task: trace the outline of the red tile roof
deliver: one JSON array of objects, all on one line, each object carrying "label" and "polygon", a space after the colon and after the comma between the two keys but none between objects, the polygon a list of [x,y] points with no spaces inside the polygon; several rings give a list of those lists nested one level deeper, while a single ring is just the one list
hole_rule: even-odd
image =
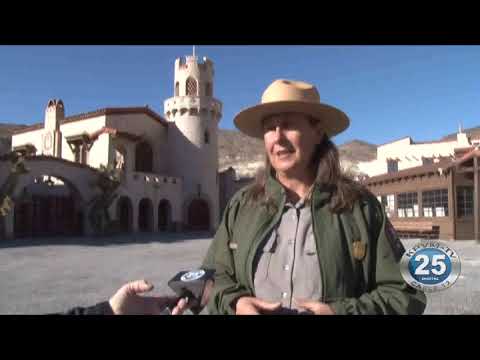
[{"label": "red tile roof", "polygon": [[[151,109],[147,107],[126,107],[122,108],[105,108],[96,110],[91,112],[83,113],[67,117],[61,121],[61,125],[73,122],[89,119],[95,117],[106,115],[133,114],[146,114],[153,118],[156,121],[166,127],[168,127],[168,122],[162,117]],[[16,131],[12,134],[17,134],[29,132],[35,130],[42,129],[45,125],[42,123],[38,123]]]}]

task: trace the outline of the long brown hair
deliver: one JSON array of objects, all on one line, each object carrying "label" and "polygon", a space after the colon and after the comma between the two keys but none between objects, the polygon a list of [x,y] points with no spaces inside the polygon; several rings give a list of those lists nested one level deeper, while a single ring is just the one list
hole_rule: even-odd
[{"label": "long brown hair", "polygon": [[[331,192],[330,203],[330,209],[337,213],[352,208],[356,200],[360,198],[367,190],[360,184],[344,173],[341,169],[338,150],[334,143],[325,135],[323,139],[317,147],[313,155],[311,165],[317,172],[316,183],[327,189]],[[271,165],[267,154],[265,154],[265,167],[260,169],[257,173],[253,184],[247,192],[247,200],[259,203],[268,207],[277,206],[267,195],[265,191],[265,187],[267,176],[267,170],[274,176],[274,170]]]}]

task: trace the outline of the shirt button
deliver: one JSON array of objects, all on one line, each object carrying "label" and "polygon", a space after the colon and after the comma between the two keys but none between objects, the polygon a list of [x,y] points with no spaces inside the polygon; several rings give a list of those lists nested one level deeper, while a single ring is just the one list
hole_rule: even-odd
[{"label": "shirt button", "polygon": [[287,298],[288,294],[285,292],[282,293],[282,297],[283,299]]},{"label": "shirt button", "polygon": [[291,240],[288,240],[288,245],[293,245],[294,243],[293,239],[289,239]]},{"label": "shirt button", "polygon": [[290,265],[285,265],[284,268],[285,271],[288,271],[290,267],[288,266]]}]

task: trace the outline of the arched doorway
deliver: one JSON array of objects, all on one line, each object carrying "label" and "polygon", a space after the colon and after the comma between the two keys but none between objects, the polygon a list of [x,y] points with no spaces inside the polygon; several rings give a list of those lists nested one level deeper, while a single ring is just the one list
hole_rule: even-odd
[{"label": "arched doorway", "polygon": [[64,180],[53,176],[43,175],[34,179],[34,182],[24,187],[19,196],[15,199],[14,220],[14,233],[16,238],[29,237],[41,237],[64,236],[83,235],[83,214],[80,207],[80,197],[77,190],[70,184]]},{"label": "arched doorway", "polygon": [[149,199],[145,198],[140,201],[139,205],[138,222],[138,227],[140,231],[144,232],[148,232],[153,231],[153,208],[152,201]]},{"label": "arched doorway", "polygon": [[120,230],[122,232],[131,232],[133,223],[133,209],[131,200],[127,196],[123,196],[119,198],[117,205],[117,218],[119,222]]},{"label": "arched doorway", "polygon": [[158,209],[158,230],[161,231],[165,231],[169,230],[171,221],[171,206],[169,201],[165,199],[164,199],[160,201]]},{"label": "arched doorway", "polygon": [[143,141],[136,146],[135,153],[135,171],[142,172],[153,172],[153,152],[151,146],[147,142]]},{"label": "arched doorway", "polygon": [[202,199],[194,199],[190,204],[188,210],[188,223],[190,230],[199,231],[208,231],[210,228],[210,214],[209,207],[206,201]]}]

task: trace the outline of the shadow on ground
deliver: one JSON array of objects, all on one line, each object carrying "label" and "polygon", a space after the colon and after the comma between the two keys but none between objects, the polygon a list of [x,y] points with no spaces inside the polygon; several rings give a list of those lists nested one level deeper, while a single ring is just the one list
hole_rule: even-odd
[{"label": "shadow on ground", "polygon": [[105,236],[101,235],[77,237],[70,237],[22,238],[11,240],[4,240],[0,241],[0,249],[5,248],[28,247],[34,246],[57,245],[71,245],[94,246],[124,245],[155,243],[175,243],[197,239],[209,239],[213,237],[213,234],[209,232],[199,232],[177,233],[161,232],[163,233],[137,233],[113,235]]}]

